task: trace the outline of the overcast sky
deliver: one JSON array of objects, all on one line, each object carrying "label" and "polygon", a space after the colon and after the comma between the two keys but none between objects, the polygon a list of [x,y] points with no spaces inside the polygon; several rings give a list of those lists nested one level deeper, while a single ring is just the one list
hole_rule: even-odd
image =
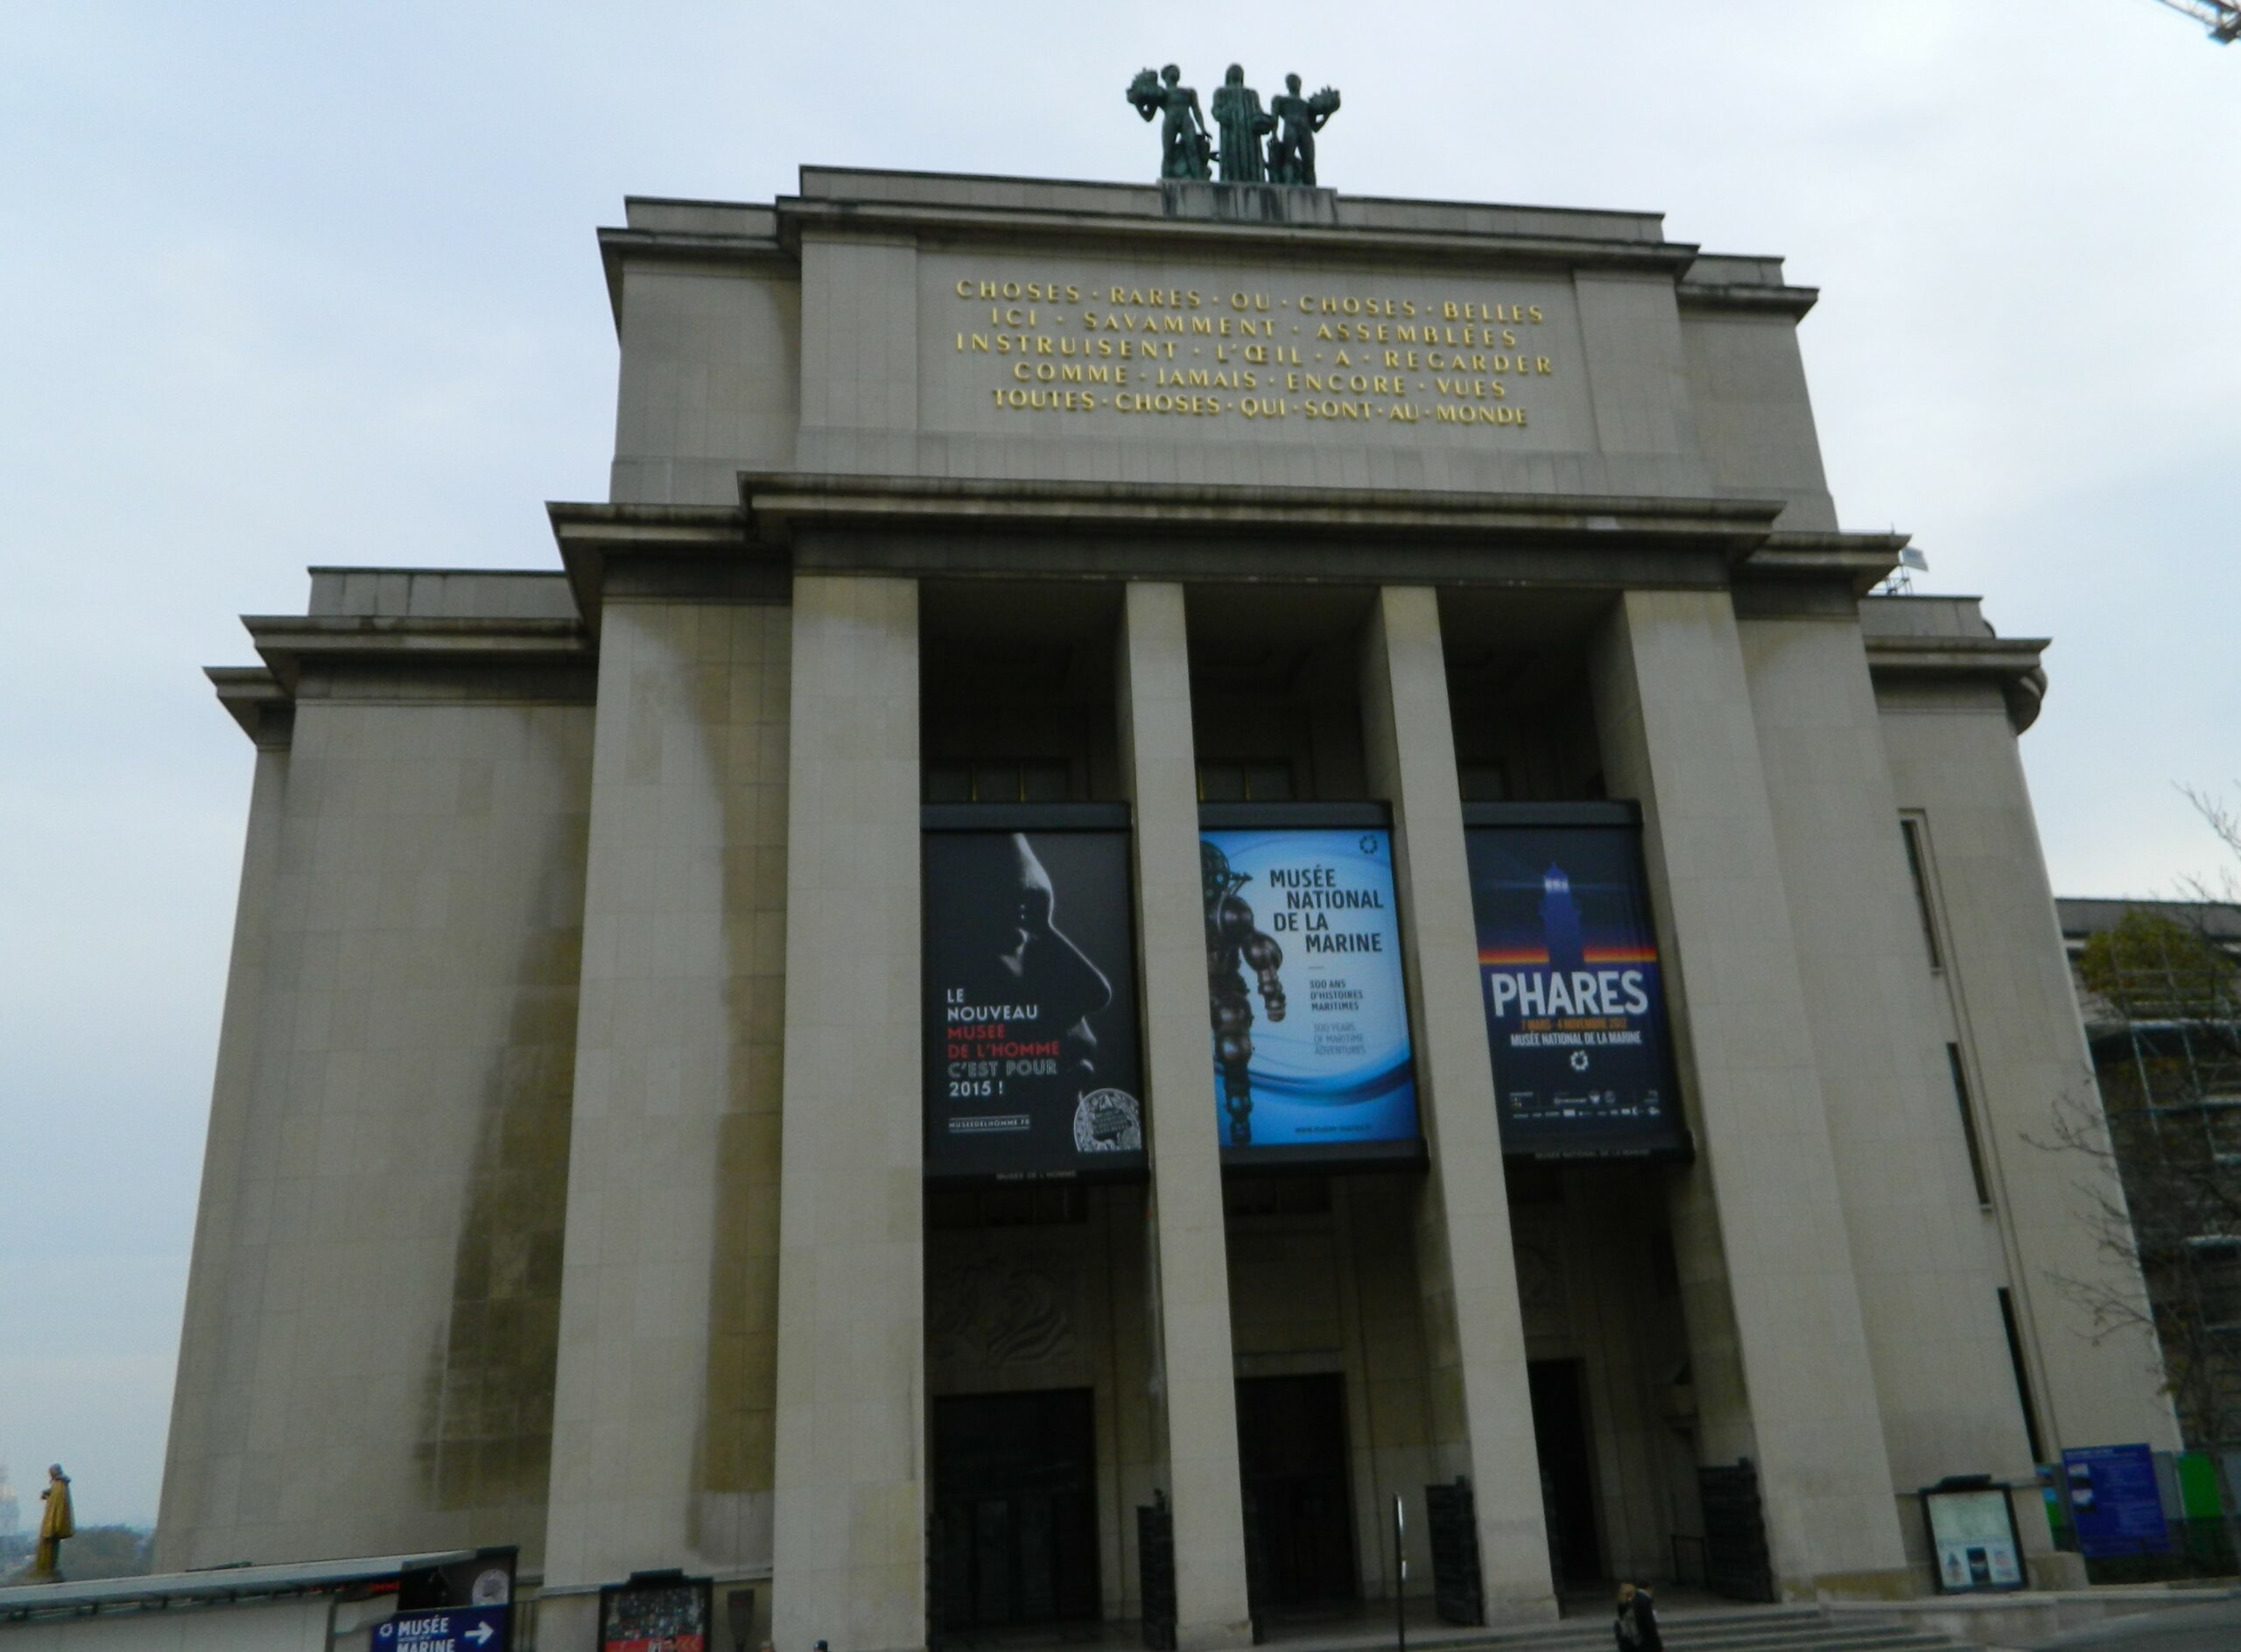
[{"label": "overcast sky", "polygon": [[198,671],[253,659],[235,615],[302,610],[308,563],[554,567],[543,502],[604,497],[616,355],[593,229],[619,221],[626,193],[768,201],[808,162],[1133,180],[1156,173],[1156,137],[1121,101],[1133,71],[1177,57],[1202,89],[1237,59],[1264,92],[1290,69],[1345,96],[1317,154],[1324,182],[1359,193],[1663,210],[1669,235],[1724,251],[1787,255],[1791,280],[1823,289],[1802,336],[1823,446],[1844,525],[1914,533],[1935,591],[1979,593],[2003,634],[2053,636],[2046,713],[2023,744],[2056,888],[2068,894],[2167,894],[2218,860],[2174,785],[2241,791],[2241,55],[2151,0],[1702,0],[1684,7],[1486,0],[1449,4],[103,4],[18,0],[0,46],[0,1456],[31,1502],[53,1458],[76,1475],[81,1522],[150,1519],[155,1510],[252,758]]}]

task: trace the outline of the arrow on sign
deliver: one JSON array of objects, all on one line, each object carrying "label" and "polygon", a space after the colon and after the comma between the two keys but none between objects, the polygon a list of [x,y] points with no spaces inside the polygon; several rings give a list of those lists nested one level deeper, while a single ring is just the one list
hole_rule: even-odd
[{"label": "arrow on sign", "polygon": [[478,1623],[473,1627],[465,1632],[461,1638],[475,1641],[479,1647],[485,1646],[495,1634],[491,1625],[486,1621]]}]

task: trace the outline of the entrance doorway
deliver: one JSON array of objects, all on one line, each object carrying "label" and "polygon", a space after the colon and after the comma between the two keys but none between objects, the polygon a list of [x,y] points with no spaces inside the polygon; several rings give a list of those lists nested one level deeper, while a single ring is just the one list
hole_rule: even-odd
[{"label": "entrance doorway", "polygon": [[1249,1571],[1257,1587],[1256,1610],[1282,1611],[1353,1599],[1357,1593],[1347,1466],[1348,1460],[1343,1378],[1331,1374],[1242,1379],[1237,1388],[1240,1473],[1247,1509]]},{"label": "entrance doorway", "polygon": [[1092,1392],[1086,1388],[936,1398],[933,1409],[934,1526],[931,1616],[938,1633],[1099,1618],[1100,1612]]},{"label": "entrance doorway", "polygon": [[1528,1360],[1528,1382],[1550,1551],[1551,1571],[1560,1588],[1596,1583],[1602,1572],[1593,1491],[1593,1475],[1582,1364],[1575,1360]]}]

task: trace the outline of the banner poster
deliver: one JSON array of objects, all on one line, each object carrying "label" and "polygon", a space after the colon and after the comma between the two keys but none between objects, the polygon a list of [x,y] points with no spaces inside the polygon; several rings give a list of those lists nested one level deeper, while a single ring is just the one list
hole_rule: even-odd
[{"label": "banner poster", "polygon": [[1641,865],[1638,826],[1472,823],[1465,832],[1483,993],[1503,1149],[1511,1156],[1557,1159],[1683,1157],[1690,1144],[1678,1104],[1657,946]]},{"label": "banner poster", "polygon": [[1138,1174],[1145,1169],[1128,833],[1128,830],[927,830],[924,835],[923,1030],[925,1174],[1025,1179]]},{"label": "banner poster", "polygon": [[1390,831],[1383,826],[1205,827],[1201,838],[1217,1122],[1227,1160],[1417,1159],[1423,1154],[1396,914]]}]

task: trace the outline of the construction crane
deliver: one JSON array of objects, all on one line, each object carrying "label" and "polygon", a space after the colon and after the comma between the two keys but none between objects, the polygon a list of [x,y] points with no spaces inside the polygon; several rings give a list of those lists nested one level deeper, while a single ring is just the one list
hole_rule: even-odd
[{"label": "construction crane", "polygon": [[2211,38],[2222,44],[2230,44],[2241,38],[2241,4],[2230,0],[2159,0],[2159,4],[2193,18],[2208,26]]}]

